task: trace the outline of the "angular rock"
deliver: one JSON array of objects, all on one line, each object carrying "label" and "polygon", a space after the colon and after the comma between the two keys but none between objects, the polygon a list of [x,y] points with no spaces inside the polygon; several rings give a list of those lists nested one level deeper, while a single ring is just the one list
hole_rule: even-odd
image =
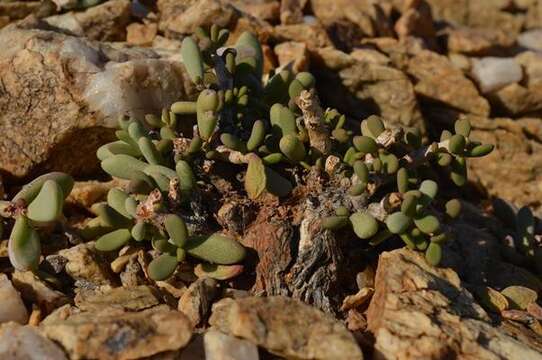
[{"label": "angular rock", "polygon": [[485,57],[474,61],[471,73],[473,77],[477,82],[483,94],[498,90],[507,86],[521,81],[523,74],[521,66],[512,58]]},{"label": "angular rock", "polygon": [[280,1],[271,0],[231,0],[230,3],[243,12],[247,14],[255,17],[264,21],[276,23],[279,21],[280,11],[281,6]]},{"label": "angular rock", "polygon": [[487,56],[495,53],[514,44],[514,39],[500,29],[479,29],[463,27],[448,30],[447,32],[448,38],[447,43],[449,51],[474,56]]},{"label": "angular rock", "polygon": [[201,278],[192,283],[179,299],[178,310],[184,313],[190,320],[193,325],[196,326],[206,317],[211,307],[213,301],[218,294],[218,284],[216,280],[209,278]]},{"label": "angular rock", "polygon": [[126,27],[127,34],[126,39],[127,43],[132,44],[138,46],[148,46],[152,44],[157,34],[158,29],[157,24],[153,23],[144,24],[136,23],[132,23]]},{"label": "angular rock", "polygon": [[0,308],[0,323],[12,321],[22,324],[26,323],[28,319],[28,312],[19,294],[5,274],[0,274],[0,302],[2,305]]},{"label": "angular rock", "polygon": [[0,47],[8,50],[0,52],[0,119],[0,133],[11,135],[0,137],[0,170],[6,172],[15,177],[26,177],[33,173],[51,170],[62,171],[78,175],[87,175],[95,172],[100,166],[94,152],[100,145],[113,140],[113,128],[119,115],[126,114],[140,118],[146,113],[159,113],[163,107],[167,107],[180,98],[187,98],[188,81],[181,63],[159,59],[157,54],[150,50],[128,49],[115,49],[103,44],[93,43],[85,39],[40,29],[46,25],[29,20],[16,26],[10,25],[0,31]]},{"label": "angular rock", "polygon": [[[326,104],[357,117],[366,117],[371,114],[378,114],[393,124],[400,124],[406,126],[416,126],[423,128],[422,116],[414,93],[414,89],[408,77],[401,71],[392,67],[365,61],[358,61],[354,58],[338,50],[330,48],[323,48],[316,51],[313,69],[318,79],[317,84],[319,95]],[[330,86],[331,83],[338,84],[337,86]]]},{"label": "angular rock", "polygon": [[500,197],[520,207],[526,205],[531,206],[535,209],[540,209],[542,205],[542,188],[540,184],[542,180],[542,175],[536,169],[542,168],[542,126],[540,119],[526,118],[515,120],[502,118],[490,119],[470,116],[470,120],[473,125],[472,138],[478,141],[495,145],[495,149],[487,157],[470,159],[469,164],[469,172],[471,181],[479,182],[486,190],[490,196]]},{"label": "angular rock", "polygon": [[490,95],[489,98],[497,109],[505,113],[516,117],[523,114],[533,114],[537,116],[536,112],[542,111],[542,54],[530,51],[526,51],[516,56],[514,60],[522,66],[524,73],[524,82],[511,84]]},{"label": "angular rock", "polygon": [[66,201],[71,204],[88,209],[95,203],[101,201],[105,201],[107,194],[110,189],[121,185],[121,180],[116,179],[106,182],[102,182],[93,180],[87,181],[76,181],[72,190]]},{"label": "angular rock", "polygon": [[44,320],[40,325],[41,332],[50,339],[59,343],[69,355],[71,359],[136,359],[166,351],[178,350],[186,345],[190,340],[192,333],[190,322],[181,312],[169,310],[166,305],[153,308],[138,312],[111,312],[105,309],[100,312],[74,312],[66,314],[62,317],[52,315]]},{"label": "angular rock", "polygon": [[413,77],[415,82],[414,91],[421,97],[430,101],[442,103],[463,112],[484,116],[489,115],[490,108],[487,100],[481,97],[473,83],[463,75],[463,73],[458,69],[445,57],[429,51],[423,50],[409,59],[407,71],[409,75]]},{"label": "angular rock", "polygon": [[304,21],[303,16],[303,10],[308,0],[282,0],[280,8],[280,20],[282,24],[292,24],[301,23]]},{"label": "angular rock", "polygon": [[321,0],[311,0],[310,3],[315,16],[323,23],[337,47],[342,50],[348,51],[357,45],[362,37],[392,36],[393,33],[391,21],[381,7],[375,2],[368,0],[337,0],[333,1]]},{"label": "angular rock", "polygon": [[350,332],[341,324],[330,316],[315,308],[293,299],[279,296],[269,297],[252,297],[235,300],[231,299],[224,299],[213,305],[213,312],[209,321],[212,326],[227,334],[245,339],[271,352],[283,357],[301,359],[362,359],[363,355]]},{"label": "angular rock", "polygon": [[65,267],[66,273],[76,280],[76,286],[88,289],[94,289],[104,285],[114,285],[113,277],[109,264],[94,248],[94,242],[89,242],[59,251],[59,255],[67,259]]},{"label": "angular rock", "polygon": [[258,360],[259,358],[257,346],[249,341],[240,339],[211,329],[206,332],[204,336],[205,360]]},{"label": "angular rock", "polygon": [[405,1],[404,7],[406,7],[400,18],[396,22],[394,27],[395,31],[400,38],[411,36],[423,38],[433,49],[436,46],[435,41],[436,32],[433,23],[430,5],[424,0],[419,1],[415,0],[413,1]]},{"label": "angular rock", "polygon": [[136,287],[119,287],[104,291],[100,291],[88,290],[79,292],[75,298],[75,304],[80,310],[85,311],[97,312],[105,308],[117,309],[125,311],[138,311],[150,308],[161,303],[152,287],[146,286],[138,286]]},{"label": "angular rock", "polygon": [[111,0],[102,4],[91,7],[84,11],[70,12],[61,15],[57,15],[46,18],[44,21],[53,26],[65,30],[67,30],[76,35],[80,36],[84,36],[91,40],[110,41],[126,41],[126,27],[129,23],[131,15],[131,5],[129,0]]},{"label": "angular rock", "polygon": [[177,37],[184,34],[191,34],[199,27],[208,28],[213,24],[225,28],[232,28],[235,24],[241,13],[234,7],[225,1],[217,0],[201,0],[181,2],[174,0],[158,0],[157,5],[160,16],[159,29],[165,32],[167,36]]},{"label": "angular rock", "polygon": [[522,33],[518,36],[517,41],[519,45],[530,50],[537,51],[542,51],[542,29],[534,29]]},{"label": "angular rock", "polygon": [[305,44],[297,42],[284,42],[275,46],[274,51],[278,59],[279,66],[283,66],[291,64],[291,69],[296,73],[306,71],[308,71],[309,65],[309,55]]},{"label": "angular rock", "polygon": [[280,25],[274,27],[272,37],[279,42],[291,41],[303,43],[310,49],[317,49],[321,47],[332,46],[333,44],[329,36],[323,27],[319,24],[311,24],[304,23],[300,24]]},{"label": "angular rock", "polygon": [[376,281],[376,291],[368,311],[368,329],[375,335],[375,354],[377,359],[421,358],[425,359],[460,358],[493,359],[500,358],[513,359],[542,359],[542,354],[527,343],[522,343],[511,336],[503,329],[496,328],[490,323],[490,319],[483,309],[474,301],[472,295],[461,286],[461,281],[452,269],[431,267],[425,260],[423,255],[405,248],[383,253],[380,257]]},{"label": "angular rock", "polygon": [[522,115],[528,115],[539,116],[536,112],[542,109],[542,82],[532,87],[527,87],[517,83],[513,83],[488,96],[494,107],[504,114],[515,117]]},{"label": "angular rock", "polygon": [[70,302],[70,298],[61,292],[53,289],[45,282],[39,278],[30,271],[21,272],[19,271],[15,271],[12,276],[12,280],[14,287],[20,291],[23,298],[24,299],[29,302],[37,305],[47,313],[49,313],[55,309]]},{"label": "angular rock", "polygon": [[0,358],[4,359],[23,360],[66,360],[68,359],[60,347],[53,342],[44,337],[34,328],[30,326],[22,326],[11,322],[0,325]]}]

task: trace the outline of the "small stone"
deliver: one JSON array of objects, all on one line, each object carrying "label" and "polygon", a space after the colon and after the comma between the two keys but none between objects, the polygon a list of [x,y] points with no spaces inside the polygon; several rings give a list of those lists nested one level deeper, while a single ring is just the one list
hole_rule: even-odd
[{"label": "small stone", "polygon": [[165,304],[139,312],[124,312],[108,308],[103,309],[99,312],[79,312],[68,309],[63,309],[63,314],[54,313],[45,319],[40,325],[40,329],[45,336],[61,345],[69,355],[71,359],[136,359],[167,351],[179,350],[189,342],[192,334],[192,328],[189,320],[180,312],[170,310]]},{"label": "small stone", "polygon": [[104,285],[113,285],[112,274],[109,265],[97,252],[94,248],[94,242],[89,242],[59,251],[59,255],[67,259],[65,267],[65,272],[77,281],[76,286],[91,289]]},{"label": "small stone", "polygon": [[290,64],[292,70],[295,73],[307,71],[309,67],[309,54],[306,46],[304,43],[296,42],[284,42],[275,46],[274,51],[278,58],[279,66],[286,66]]},{"label": "small stone", "polygon": [[66,356],[60,347],[53,342],[44,337],[34,328],[30,326],[22,326],[11,322],[0,325],[0,358],[7,360],[67,360]]},{"label": "small stone", "polygon": [[53,310],[65,304],[70,302],[70,300],[66,295],[59,291],[53,289],[45,282],[35,275],[30,271],[15,271],[12,276],[12,280],[14,287],[20,291],[23,298],[27,301],[36,304],[40,307],[43,308],[46,313],[50,313]]},{"label": "small stone", "polygon": [[350,54],[353,58],[359,61],[364,62],[370,62],[370,63],[383,65],[385,66],[390,64],[390,60],[388,56],[376,50],[368,48],[360,48],[358,49],[354,49]]},{"label": "small stone", "polygon": [[95,202],[105,201],[108,191],[112,188],[120,185],[121,181],[117,180],[113,180],[106,182],[95,181],[91,180],[92,181],[76,181],[72,190],[66,201],[71,204],[89,209]]},{"label": "small stone", "polygon": [[530,50],[542,52],[542,29],[534,29],[522,33],[518,36],[517,41],[519,45]]},{"label": "small stone", "polygon": [[536,302],[538,296],[537,292],[533,290],[526,287],[520,286],[510,286],[501,291],[501,294],[505,296],[508,300],[512,308],[516,309],[523,310],[527,309],[528,305]]},{"label": "small stone", "polygon": [[292,24],[303,23],[304,19],[303,18],[303,9],[307,2],[307,0],[282,0],[280,8],[280,20],[282,24]]},{"label": "small stone", "polygon": [[218,331],[211,329],[206,332],[204,336],[204,340],[205,356],[206,360],[258,360],[259,358],[257,346],[249,341],[230,336]]},{"label": "small stone", "polygon": [[315,308],[294,299],[280,296],[252,297],[236,299],[224,299],[214,304],[212,314],[209,320],[210,324],[226,334],[243,338],[273,353],[286,358],[305,359],[363,359],[363,355],[352,334],[339,322],[332,317]]},{"label": "small stone", "polygon": [[496,312],[498,313],[505,310],[509,307],[509,303],[505,296],[499,292],[489,287],[484,286],[480,287],[477,287],[473,289],[474,294],[481,304],[486,310]]},{"label": "small stone", "polygon": [[148,46],[152,44],[157,34],[158,26],[154,23],[143,24],[139,23],[133,23],[128,25],[126,29],[127,33],[127,37],[126,41],[130,44],[140,46]]},{"label": "small stone", "polygon": [[126,36],[126,27],[130,21],[131,11],[130,1],[126,0],[111,0],[102,4],[88,8],[84,11],[70,12],[64,14],[52,16],[45,19],[48,24],[68,31],[79,36],[84,36],[92,40],[111,41],[124,41]]},{"label": "small stone", "polygon": [[212,302],[218,294],[218,284],[216,280],[209,278],[204,278],[194,281],[182,295],[178,304],[178,310],[184,313],[190,320],[194,326],[197,326],[206,316],[211,307]]},{"label": "small stone", "polygon": [[374,289],[366,287],[360,289],[357,294],[346,296],[340,309],[344,311],[356,308],[361,306],[370,300],[374,293]]},{"label": "small stone", "polygon": [[119,287],[104,291],[98,291],[88,290],[79,292],[75,298],[75,304],[81,311],[92,311],[96,312],[102,309],[107,308],[119,309],[125,311],[138,311],[150,308],[159,304],[160,301],[152,287],[146,286],[138,286],[136,287]]},{"label": "small stone", "polygon": [[0,274],[0,302],[2,305],[0,308],[0,323],[12,321],[22,324],[26,323],[28,319],[28,312],[22,300],[20,295],[14,287],[11,282],[5,274]]},{"label": "small stone", "polygon": [[481,89],[482,93],[488,93],[502,88],[508,85],[521,81],[523,75],[521,67],[514,59],[510,58],[485,57],[474,62],[471,73]]}]

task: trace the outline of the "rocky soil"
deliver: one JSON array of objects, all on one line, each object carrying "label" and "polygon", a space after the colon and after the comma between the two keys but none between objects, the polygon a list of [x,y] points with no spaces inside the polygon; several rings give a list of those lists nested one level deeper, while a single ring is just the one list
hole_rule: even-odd
[{"label": "rocky soil", "polygon": [[[189,80],[180,55],[181,40],[199,28],[217,24],[230,30],[232,42],[245,30],[253,31],[264,45],[265,71],[283,66],[314,73],[321,103],[336,108],[354,122],[376,113],[390,123],[418,128],[430,140],[462,118],[471,120],[473,138],[496,146],[489,156],[469,162],[470,184],[463,191],[449,190],[462,199],[464,212],[453,224],[458,237],[447,245],[441,267],[431,267],[419,253],[392,245],[375,252],[345,254],[334,249],[336,239],[321,239],[322,244],[301,244],[291,224],[277,213],[256,212],[239,204],[234,215],[226,209],[217,215],[219,224],[229,229],[243,222],[242,244],[251,250],[244,275],[224,282],[200,276],[193,268],[180,269],[166,281],[151,281],[146,271],[150,255],[139,248],[124,247],[112,260],[68,230],[46,241],[43,264],[54,277],[14,270],[8,261],[7,238],[0,241],[0,359],[241,359],[542,359],[542,310],[536,299],[542,288],[541,258],[530,267],[508,253],[507,221],[495,217],[495,199],[502,199],[514,209],[526,206],[542,217],[542,0],[124,0],[94,1],[56,0],[34,1],[0,0],[0,199],[11,197],[28,179],[48,171],[66,171],[78,180],[68,200],[67,218],[72,225],[84,221],[92,204],[104,200],[108,190],[117,184],[101,172],[95,153],[98,147],[113,140],[119,114],[141,119],[146,113],[158,113],[178,100],[193,100],[197,90]],[[535,235],[538,246],[542,246],[542,221],[538,218]]]}]

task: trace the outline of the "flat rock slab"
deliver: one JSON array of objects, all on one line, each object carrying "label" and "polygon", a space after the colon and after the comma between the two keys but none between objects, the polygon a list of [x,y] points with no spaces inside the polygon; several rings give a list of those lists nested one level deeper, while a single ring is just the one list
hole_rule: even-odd
[{"label": "flat rock slab", "polygon": [[143,285],[134,287],[119,287],[111,289],[107,291],[97,291],[89,290],[79,292],[75,298],[75,304],[81,311],[100,311],[105,308],[113,308],[126,311],[138,311],[150,308],[159,304],[160,302],[154,289],[148,286]]},{"label": "flat rock slab", "polygon": [[28,326],[22,326],[16,323],[10,322],[0,326],[0,359],[11,360],[67,360],[66,356],[60,347],[50,340],[42,336],[35,328]]},{"label": "flat rock slab", "polygon": [[208,323],[224,333],[242,338],[264,348],[268,351],[287,358],[304,359],[342,359],[346,360],[363,359],[362,353],[352,334],[339,322],[330,316],[315,308],[296,300],[281,296],[253,297],[237,299],[224,299],[213,305],[213,312]]},{"label": "flat rock slab", "polygon": [[54,313],[43,321],[40,326],[42,333],[50,339],[59,343],[69,355],[71,359],[101,359],[105,360],[134,359],[149,356],[166,351],[178,350],[188,343],[192,334],[192,327],[187,317],[180,312],[171,310],[166,306],[159,306],[139,312],[119,312],[104,310],[100,312],[86,312],[78,313],[73,311],[65,317]]},{"label": "flat rock slab", "polygon": [[533,360],[542,359],[542,354],[525,344],[516,340],[500,329],[493,327],[487,314],[474,300],[471,294],[461,286],[461,281],[453,270],[446,268],[436,268],[429,265],[421,255],[406,248],[383,253],[380,258],[376,276],[376,291],[368,311],[368,328],[375,336],[375,359],[440,359],[449,358],[472,359],[503,359],[518,360],[529,359]]}]

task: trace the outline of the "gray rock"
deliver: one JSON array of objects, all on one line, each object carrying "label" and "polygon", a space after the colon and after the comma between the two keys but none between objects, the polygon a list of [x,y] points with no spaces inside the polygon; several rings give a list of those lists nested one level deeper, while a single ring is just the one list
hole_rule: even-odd
[{"label": "gray rock", "polygon": [[273,353],[286,358],[305,359],[363,359],[362,353],[352,334],[339,322],[329,315],[315,308],[293,299],[280,296],[252,297],[236,299],[224,299],[214,304],[212,314],[209,323],[219,330],[227,334],[245,339]]},{"label": "gray rock", "polygon": [[206,360],[258,360],[259,358],[257,346],[247,340],[243,340],[211,329],[206,332],[204,336],[204,340],[205,356]]},{"label": "gray rock", "polygon": [[542,52],[542,29],[534,29],[522,33],[518,36],[517,41],[519,45],[525,48],[536,51]]},{"label": "gray rock", "polygon": [[0,302],[2,305],[0,308],[0,323],[11,321],[24,324],[28,321],[28,313],[19,293],[13,286],[11,282],[5,274],[0,274]]},{"label": "gray rock", "polygon": [[22,326],[11,322],[0,325],[0,358],[7,360],[67,360],[66,356],[60,347],[53,342],[42,336],[35,328],[28,326]]},{"label": "gray rock", "polygon": [[517,83],[522,80],[523,74],[521,66],[512,58],[485,57],[474,61],[471,73],[473,77],[477,82],[482,93],[488,93],[505,87],[511,84]]}]

